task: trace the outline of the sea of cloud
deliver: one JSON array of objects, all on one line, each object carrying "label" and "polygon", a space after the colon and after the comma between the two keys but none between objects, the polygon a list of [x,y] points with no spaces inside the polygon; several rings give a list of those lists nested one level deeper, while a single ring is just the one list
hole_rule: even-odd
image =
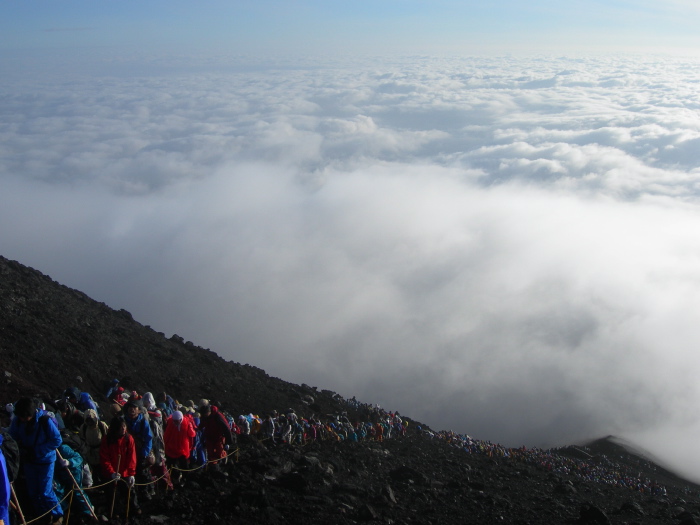
[{"label": "sea of cloud", "polygon": [[[314,385],[398,410],[438,428],[447,428],[511,445],[555,445],[610,434],[637,437],[656,453],[658,440],[682,442],[698,424],[700,345],[700,73],[696,59],[633,56],[456,58],[413,56],[314,61],[219,59],[206,64],[186,58],[97,60],[41,68],[1,58],[11,73],[0,91],[0,253],[37,269],[168,334],[176,333],[233,361],[252,363],[283,379]],[[689,447],[678,446],[687,460]]]}]

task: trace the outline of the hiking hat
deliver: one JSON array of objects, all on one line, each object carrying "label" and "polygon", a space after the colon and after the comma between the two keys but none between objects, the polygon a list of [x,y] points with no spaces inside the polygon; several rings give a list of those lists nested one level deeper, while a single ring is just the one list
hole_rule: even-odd
[{"label": "hiking hat", "polygon": [[172,419],[175,421],[180,421],[183,419],[183,415],[181,411],[177,410],[172,413]]},{"label": "hiking hat", "polygon": [[132,398],[125,403],[124,408],[126,409],[132,407],[140,409],[142,405],[136,400]]}]

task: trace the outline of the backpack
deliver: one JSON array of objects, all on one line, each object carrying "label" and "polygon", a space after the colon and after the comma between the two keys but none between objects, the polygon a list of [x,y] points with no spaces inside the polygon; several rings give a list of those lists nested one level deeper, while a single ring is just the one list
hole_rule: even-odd
[{"label": "backpack", "polygon": [[9,433],[2,429],[0,429],[0,433],[2,437],[2,442],[0,445],[0,449],[5,458],[8,478],[11,483],[17,479],[20,467],[20,453],[18,444],[11,436]]},{"label": "backpack", "polygon": [[86,441],[83,440],[78,433],[67,430],[61,431],[61,436],[64,444],[65,444],[80,455],[84,461],[87,457],[88,453],[88,447]]},{"label": "backpack", "polygon": [[76,407],[79,410],[83,412],[87,411],[88,409],[92,409],[96,411],[98,407],[88,392],[83,392],[79,395]]}]

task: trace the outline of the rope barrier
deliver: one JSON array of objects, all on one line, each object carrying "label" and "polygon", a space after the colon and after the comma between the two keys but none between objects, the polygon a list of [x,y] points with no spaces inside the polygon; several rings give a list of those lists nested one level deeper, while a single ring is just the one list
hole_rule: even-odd
[{"label": "rope barrier", "polygon": [[[173,467],[167,468],[164,474],[153,480],[143,483],[134,483],[134,487],[144,487],[155,484],[170,475],[175,471],[186,473],[200,470],[211,464],[226,460],[232,455],[236,454],[236,463],[240,460],[241,447],[238,447],[233,450],[226,452],[226,454],[220,458],[205,461],[203,464],[191,469],[185,469],[178,467]],[[39,521],[46,517],[62,504],[66,499],[70,498],[69,508],[67,514],[69,520],[74,495],[76,494],[76,487],[72,487],[68,492],[56,505],[41,515],[29,521],[25,521],[22,515],[23,525],[30,525]],[[334,441],[338,440],[337,434],[327,434],[325,435],[320,435],[315,439],[309,439],[304,435],[302,435],[302,442],[294,444],[291,441],[287,444],[302,447],[307,447],[317,442],[330,440]],[[122,477],[110,480],[98,485],[94,485],[86,488],[78,487],[81,491],[96,490],[107,486],[113,483],[117,483],[121,481],[129,485],[125,478]],[[131,490],[127,490],[127,499],[126,514],[125,518],[128,522],[130,503]],[[262,443],[272,440],[272,437],[268,436],[257,440]],[[17,501],[18,510],[21,510]],[[253,433],[249,435],[255,437]],[[171,485],[170,490],[174,490]]]},{"label": "rope barrier", "polygon": [[[115,489],[120,480],[128,484],[127,480],[122,477],[84,488],[79,486],[73,477],[74,485],[62,499],[53,507],[41,515],[27,522],[21,512],[18,499],[13,502],[22,520],[22,525],[28,525],[38,522],[50,514],[64,503],[70,497],[68,509],[66,513],[66,520],[69,520],[73,502],[74,496],[80,494],[95,518],[93,507],[85,500],[84,491],[101,489],[115,482]],[[202,464],[194,468],[188,469],[177,467],[166,468],[164,473],[157,478],[145,483],[133,484],[133,487],[145,487],[156,484],[163,479],[170,476],[174,471],[186,473],[195,472],[220,461],[226,462],[228,458],[235,454],[237,464],[240,460],[241,447],[237,447],[233,450],[226,452],[221,458],[207,460]],[[340,439],[339,435],[330,429],[320,428],[314,439],[309,439],[305,433],[298,434],[292,434],[290,439],[285,443],[293,446],[306,447],[318,442],[331,440],[335,441]],[[127,496],[126,521],[128,521],[132,485],[128,487]],[[274,440],[274,436],[266,436],[261,439],[251,432],[248,436],[257,438],[259,442],[263,443],[267,441]],[[168,482],[168,489],[174,490],[172,483]],[[14,487],[12,487],[13,496],[15,500]],[[373,440],[369,436],[367,440]]]},{"label": "rope barrier", "polygon": [[229,452],[224,456],[220,458],[212,460],[208,460],[204,463],[196,468],[190,469],[184,469],[177,467],[166,468],[166,473],[154,480],[144,483],[140,483],[134,485],[136,486],[142,487],[146,486],[151,485],[156,483],[170,474],[174,471],[185,472],[193,472],[201,469],[212,463],[216,463],[224,460],[234,454],[238,454],[240,452],[240,448],[236,448],[235,450]]},{"label": "rope barrier", "polygon": [[87,491],[88,490],[93,490],[101,488],[106,486],[112,483],[113,481],[114,480],[110,480],[100,485],[93,485],[90,487],[83,487],[83,490]]}]

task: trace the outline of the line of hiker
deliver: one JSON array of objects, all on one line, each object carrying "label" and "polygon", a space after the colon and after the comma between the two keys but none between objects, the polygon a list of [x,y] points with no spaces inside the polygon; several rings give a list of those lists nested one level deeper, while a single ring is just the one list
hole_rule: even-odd
[{"label": "line of hiker", "polygon": [[[291,408],[281,412],[274,410],[263,417],[252,413],[233,416],[215,402],[205,399],[180,403],[165,393],[140,395],[136,390],[125,390],[115,378],[110,385],[103,403],[96,403],[89,393],[70,386],[57,400],[48,401],[26,397],[0,410],[2,431],[0,445],[0,525],[9,524],[11,507],[17,517],[12,523],[36,523],[62,525],[72,510],[76,522],[89,523],[99,521],[89,495],[99,494],[105,500],[105,490],[112,493],[109,510],[101,508],[110,518],[124,511],[140,515],[143,502],[151,499],[159,488],[168,492],[184,485],[190,472],[203,469],[209,474],[226,476],[219,467],[251,440],[261,441],[266,447],[299,446],[324,440],[359,442],[368,440],[381,441],[406,434],[408,423],[397,413],[383,411],[378,406],[366,405],[364,411],[369,421],[351,421],[346,413],[301,417]],[[29,522],[24,512],[33,516]]]},{"label": "line of hiker", "polygon": [[[442,440],[471,454],[482,454],[491,457],[508,459],[532,465],[539,469],[575,477],[583,480],[626,488],[642,493],[658,495],[665,495],[667,491],[665,487],[653,480],[642,476],[628,467],[618,464],[606,456],[602,455],[586,460],[567,456],[556,449],[525,448],[527,447],[511,448],[488,441],[475,439],[468,435],[460,434],[450,431],[442,431],[438,432],[424,431],[430,437]],[[580,447],[585,451],[586,447]]]},{"label": "line of hiker", "polygon": [[[379,406],[339,398],[355,415],[352,421],[347,412],[304,417],[291,408],[279,412],[275,410],[262,417],[253,413],[232,416],[217,403],[206,399],[178,402],[164,392],[156,394],[127,391],[114,379],[103,403],[96,403],[90,394],[71,387],[53,402],[23,398],[1,410],[0,459],[0,525],[9,524],[12,506],[16,517],[11,523],[62,524],[72,510],[78,522],[87,523],[99,521],[89,495],[100,495],[102,516],[128,518],[129,513],[140,514],[142,504],[157,493],[167,493],[185,485],[191,472],[198,471],[214,476],[228,476],[221,468],[255,440],[268,447],[288,446],[295,447],[328,440],[338,442],[382,441],[408,435],[409,421],[395,412],[387,412]],[[468,453],[522,462],[544,470],[601,483],[625,487],[643,493],[664,495],[666,488],[617,464],[604,456],[588,461],[569,457],[554,450],[511,448],[450,431],[436,432],[413,424],[411,435],[441,440]],[[27,522],[23,510],[27,510],[34,516]]]}]

